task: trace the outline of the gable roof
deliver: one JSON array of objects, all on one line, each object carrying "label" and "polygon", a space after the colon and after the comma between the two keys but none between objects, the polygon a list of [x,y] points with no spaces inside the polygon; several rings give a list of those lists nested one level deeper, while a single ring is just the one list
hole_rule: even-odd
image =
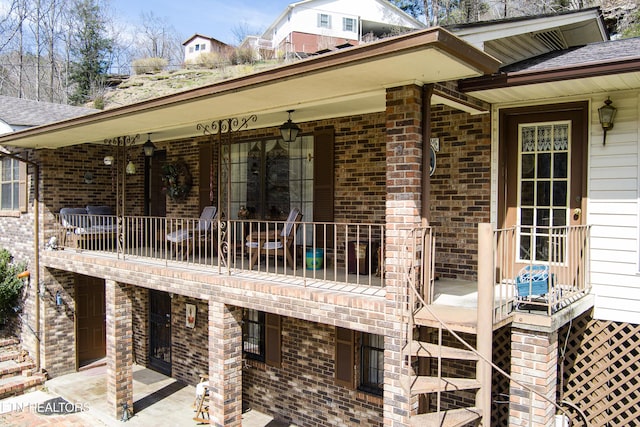
[{"label": "gable roof", "polygon": [[100,110],[94,109],[40,101],[28,100],[28,99],[5,96],[0,95],[0,119],[15,129],[20,128],[36,126],[94,113]]},{"label": "gable roof", "polygon": [[447,29],[466,41],[490,54],[505,64],[515,63],[531,57],[539,56],[548,52],[566,49],[572,47],[608,40],[609,38],[600,8],[596,7],[587,9],[535,16],[516,17],[512,18],[446,26]]},{"label": "gable roof", "polygon": [[199,37],[221,45],[225,45],[227,44],[223,42],[216,39],[215,38],[199,34],[200,33],[196,33],[193,35],[188,39],[184,42],[183,41],[182,45],[185,46],[196,38],[198,38]]},{"label": "gable roof", "polygon": [[549,97],[566,96],[619,90],[640,89],[640,38],[630,38],[589,44],[543,55],[503,67],[496,74],[460,81],[459,86],[461,90],[490,103],[537,99]]}]

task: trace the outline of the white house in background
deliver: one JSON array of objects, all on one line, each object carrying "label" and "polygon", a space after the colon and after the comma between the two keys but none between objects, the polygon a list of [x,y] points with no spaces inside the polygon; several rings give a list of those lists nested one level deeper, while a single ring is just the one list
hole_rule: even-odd
[{"label": "white house in background", "polygon": [[384,0],[303,0],[289,5],[262,35],[261,39],[269,40],[272,48],[287,53],[312,53],[345,45],[357,45],[363,40],[371,40],[387,34],[394,34],[424,28],[424,24],[407,14],[399,8]]},{"label": "white house in background", "polygon": [[212,52],[217,53],[225,51],[230,46],[214,38],[196,33],[183,43],[184,49],[184,62],[194,62],[200,54]]}]

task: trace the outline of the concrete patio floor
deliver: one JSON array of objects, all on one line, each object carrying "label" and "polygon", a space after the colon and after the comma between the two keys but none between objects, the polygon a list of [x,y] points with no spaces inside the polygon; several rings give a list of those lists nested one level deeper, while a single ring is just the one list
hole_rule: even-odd
[{"label": "concrete patio floor", "polygon": [[[195,413],[192,407],[195,394],[195,387],[178,382],[171,378],[149,369],[134,365],[133,386],[135,414],[126,423],[114,416],[112,409],[107,407],[106,396],[106,365],[100,364],[78,372],[54,378],[46,382],[43,390],[27,393],[21,396],[0,400],[0,425],[20,427],[59,426],[71,427],[98,426],[115,426],[146,427],[154,425],[165,427],[179,427],[204,425],[193,420]],[[254,410],[247,410],[242,417],[242,427],[288,427],[294,425],[276,420],[269,416]],[[71,410],[78,408],[76,413],[44,415],[48,408],[54,411],[60,408]]]}]

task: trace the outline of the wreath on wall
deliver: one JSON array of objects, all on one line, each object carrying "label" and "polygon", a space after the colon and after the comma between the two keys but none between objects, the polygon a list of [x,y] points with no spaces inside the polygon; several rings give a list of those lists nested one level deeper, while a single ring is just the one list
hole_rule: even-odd
[{"label": "wreath on wall", "polygon": [[189,171],[187,164],[183,161],[176,161],[178,162],[165,164],[162,168],[163,173],[162,178],[166,190],[166,194],[174,201],[183,201],[188,195],[192,186],[192,176]]}]

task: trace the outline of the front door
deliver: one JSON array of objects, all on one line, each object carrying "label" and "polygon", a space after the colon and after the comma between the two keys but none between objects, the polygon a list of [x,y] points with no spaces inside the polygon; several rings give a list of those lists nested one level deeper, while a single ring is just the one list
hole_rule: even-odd
[{"label": "front door", "polygon": [[502,188],[499,206],[500,225],[504,228],[516,226],[516,251],[514,255],[516,264],[537,263],[564,263],[564,231],[560,227],[583,224],[585,205],[584,195],[586,190],[585,167],[587,143],[588,103],[571,103],[505,110],[501,112],[500,188]]},{"label": "front door", "polygon": [[150,367],[166,375],[171,375],[171,299],[169,293],[151,290],[149,292],[150,319],[149,317],[150,329],[149,333],[150,339],[150,352],[149,357]]},{"label": "front door", "polygon": [[78,365],[82,366],[98,359],[104,358],[106,354],[106,328],[105,323],[106,319],[105,308],[105,287],[104,280],[93,277],[78,275],[76,277],[76,304],[77,326],[77,349]]}]

